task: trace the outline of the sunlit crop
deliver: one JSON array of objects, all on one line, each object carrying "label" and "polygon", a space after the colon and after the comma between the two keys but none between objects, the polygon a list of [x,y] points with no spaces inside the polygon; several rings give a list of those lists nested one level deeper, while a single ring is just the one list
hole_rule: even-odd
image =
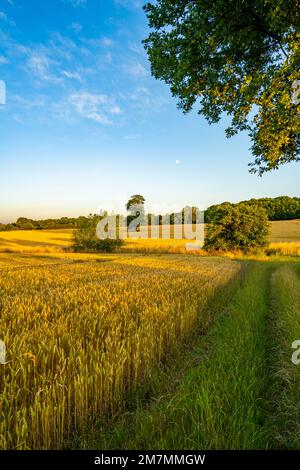
[{"label": "sunlit crop", "polygon": [[269,249],[270,253],[281,255],[294,256],[300,256],[300,243],[298,242],[284,242],[280,243],[274,243],[270,244]]},{"label": "sunlit crop", "polygon": [[0,259],[0,331],[7,350],[6,364],[0,364],[0,449],[40,449],[63,448],[67,439],[84,429],[99,418],[112,415],[121,409],[125,393],[130,392],[156,367],[166,358],[172,348],[182,338],[188,335],[197,321],[205,323],[210,320],[203,314],[203,307],[216,288],[228,282],[240,268],[236,262],[225,259],[191,257],[183,255],[171,256],[94,255],[50,254],[41,255],[1,254]]},{"label": "sunlit crop", "polygon": [[[63,252],[71,246],[73,229],[63,229],[61,230],[39,230],[0,232],[0,252],[35,253],[56,253]],[[147,230],[142,231],[143,238],[137,238],[130,234],[130,238],[127,238],[124,245],[120,251],[126,253],[138,252],[149,253],[187,253],[186,246],[187,240],[183,239],[174,239],[174,226],[166,226],[166,231],[170,233],[170,238],[162,238],[161,227],[159,233],[160,238],[147,238]],[[270,230],[269,240],[271,244],[280,244],[279,248],[291,249],[295,248],[296,244],[300,245],[300,220],[289,220],[272,222]]]}]

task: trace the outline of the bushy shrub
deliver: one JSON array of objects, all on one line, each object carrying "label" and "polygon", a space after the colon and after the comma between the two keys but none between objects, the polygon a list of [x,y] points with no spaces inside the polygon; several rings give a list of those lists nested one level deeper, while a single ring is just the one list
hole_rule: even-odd
[{"label": "bushy shrub", "polygon": [[119,239],[113,240],[115,239],[106,239],[104,240],[89,240],[81,241],[81,243],[73,245],[73,250],[76,252],[112,252],[123,245],[123,241]]},{"label": "bushy shrub", "polygon": [[265,210],[259,206],[242,204],[234,205],[227,203],[216,209],[210,222],[206,230],[206,235],[204,249],[211,251],[235,251],[239,250],[245,253],[267,246],[267,239],[269,224],[267,215]]},{"label": "bushy shrub", "polygon": [[123,245],[123,240],[119,239],[99,239],[96,235],[96,228],[98,223],[102,217],[93,215],[83,220],[79,228],[74,231],[72,249],[76,252],[112,252]]}]

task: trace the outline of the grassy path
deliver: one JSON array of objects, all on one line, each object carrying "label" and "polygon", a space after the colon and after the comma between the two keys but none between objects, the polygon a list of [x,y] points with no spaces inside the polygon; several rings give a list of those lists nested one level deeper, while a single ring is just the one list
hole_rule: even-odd
[{"label": "grassy path", "polygon": [[224,448],[230,449],[261,447],[264,441],[264,430],[262,424],[262,405],[261,401],[266,383],[264,333],[265,335],[266,294],[270,266],[267,270],[254,265],[248,267],[247,279],[239,289],[229,307],[219,318],[207,339],[214,346],[198,367],[190,369],[175,392],[145,412],[137,415],[133,423],[134,432],[130,431],[123,444],[125,447],[175,449],[179,447],[185,449],[209,448],[213,449]]},{"label": "grassy path", "polygon": [[216,295],[208,307],[215,321],[200,337],[197,331],[190,347],[175,359],[173,364],[153,377],[151,390],[136,397],[136,402],[117,418],[108,429],[104,428],[79,446],[108,449],[233,449],[300,448],[300,407],[298,401],[300,385],[300,367],[291,362],[292,353],[291,344],[300,337],[300,268],[298,263],[267,262],[243,262],[241,273],[223,292]]},{"label": "grassy path", "polygon": [[271,438],[270,446],[278,448],[300,449],[300,409],[299,402],[300,380],[300,365],[295,365],[291,360],[294,350],[290,347],[295,340],[300,340],[300,275],[299,265],[283,265],[272,275],[271,284],[272,305],[269,324],[272,341],[270,351],[270,415],[268,423]]}]

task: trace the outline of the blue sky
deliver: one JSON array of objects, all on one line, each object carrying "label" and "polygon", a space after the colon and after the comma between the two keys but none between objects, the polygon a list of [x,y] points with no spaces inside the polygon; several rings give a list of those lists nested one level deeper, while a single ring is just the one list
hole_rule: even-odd
[{"label": "blue sky", "polygon": [[105,208],[118,210],[132,193],[143,193],[151,210],[180,208],[186,204],[208,205],[226,200],[236,201],[253,197],[288,195],[299,196],[300,165],[294,164],[286,166],[261,178],[249,174],[247,164],[251,160],[250,143],[246,135],[240,135],[229,140],[224,135],[226,120],[211,127],[196,112],[185,116],[177,108],[166,84],[152,78],[141,40],[147,36],[147,24],[140,0],[0,0],[0,80],[5,80],[7,91],[7,104],[0,107],[0,221],[14,220],[19,216],[38,218],[85,214]]}]

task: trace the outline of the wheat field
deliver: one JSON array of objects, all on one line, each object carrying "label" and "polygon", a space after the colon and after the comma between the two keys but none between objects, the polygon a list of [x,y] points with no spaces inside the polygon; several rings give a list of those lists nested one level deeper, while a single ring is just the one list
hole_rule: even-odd
[{"label": "wheat field", "polygon": [[68,439],[92,425],[94,419],[113,415],[121,409],[125,393],[131,391],[165,360],[180,339],[190,334],[198,321],[204,326],[212,321],[201,312],[209,297],[221,286],[227,284],[240,269],[239,263],[227,259],[188,257],[181,255],[142,256],[138,255],[92,255],[56,254],[33,255],[4,253],[0,255],[0,333],[6,347],[6,363],[0,366],[0,449],[63,449]]},{"label": "wheat field", "polygon": [[[62,252],[71,245],[72,233],[74,232],[68,228],[63,230],[23,231],[0,232],[0,252],[39,253],[57,253]],[[171,225],[170,230],[170,238],[159,238],[155,239],[137,238],[133,234],[125,241],[125,245],[120,250],[125,253],[139,252],[176,253],[187,253],[186,244],[188,240],[182,239],[176,239],[172,238],[174,229]],[[269,240],[273,249],[277,250],[279,254],[299,254],[300,248],[300,220],[293,220],[289,221],[280,221],[271,223]]]}]

